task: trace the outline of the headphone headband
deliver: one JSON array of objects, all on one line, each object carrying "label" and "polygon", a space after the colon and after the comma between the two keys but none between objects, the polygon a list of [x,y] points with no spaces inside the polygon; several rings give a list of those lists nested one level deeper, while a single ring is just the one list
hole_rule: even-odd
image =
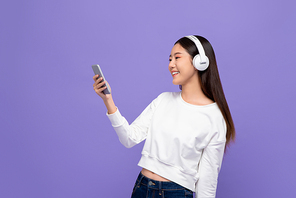
[{"label": "headphone headband", "polygon": [[187,38],[194,42],[199,52],[199,54],[194,57],[194,61],[193,61],[195,68],[201,71],[202,71],[206,70],[209,65],[209,60],[205,53],[204,49],[199,39],[192,35],[188,36],[185,37]]}]

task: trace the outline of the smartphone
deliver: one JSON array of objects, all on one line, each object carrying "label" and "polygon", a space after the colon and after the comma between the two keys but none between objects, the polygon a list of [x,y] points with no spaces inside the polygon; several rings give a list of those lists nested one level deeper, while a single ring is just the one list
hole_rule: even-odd
[{"label": "smartphone", "polygon": [[[102,83],[105,79],[105,78],[101,69],[99,65],[97,63],[96,65],[92,65],[92,68],[94,72],[96,75],[99,74],[99,78],[102,77],[103,77],[102,81],[101,81]],[[103,91],[104,94],[110,94],[110,90],[107,84],[105,84],[101,87],[103,87],[107,86],[108,87],[104,90]]]}]

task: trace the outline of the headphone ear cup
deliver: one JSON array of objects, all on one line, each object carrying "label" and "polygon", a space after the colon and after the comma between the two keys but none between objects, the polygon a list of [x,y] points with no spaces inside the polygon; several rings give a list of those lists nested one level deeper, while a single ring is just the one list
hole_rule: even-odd
[{"label": "headphone ear cup", "polygon": [[207,56],[206,57],[206,62],[202,64],[201,63],[200,55],[198,53],[193,59],[193,64],[196,69],[200,71],[203,71],[207,69],[209,65],[209,60]]}]

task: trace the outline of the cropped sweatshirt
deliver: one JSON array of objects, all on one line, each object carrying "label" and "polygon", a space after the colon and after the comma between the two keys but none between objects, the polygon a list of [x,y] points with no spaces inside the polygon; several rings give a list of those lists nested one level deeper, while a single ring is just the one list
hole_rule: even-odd
[{"label": "cropped sweatshirt", "polygon": [[133,123],[129,124],[125,118],[120,113],[118,109],[115,113],[107,115],[118,136],[120,141],[125,147],[129,148],[139,143],[144,140],[146,140],[142,151],[142,155],[138,165],[195,192],[197,198],[214,198],[216,194],[217,181],[223,157],[226,139],[226,126],[225,121],[216,103],[203,106],[192,105],[186,102],[182,99],[181,92],[166,92],[161,94],[149,104],[141,114],[137,117]]}]

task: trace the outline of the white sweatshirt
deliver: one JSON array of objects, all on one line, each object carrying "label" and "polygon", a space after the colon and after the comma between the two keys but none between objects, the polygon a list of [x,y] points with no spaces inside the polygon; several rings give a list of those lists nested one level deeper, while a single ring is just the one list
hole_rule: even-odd
[{"label": "white sweatshirt", "polygon": [[147,169],[163,177],[196,192],[196,198],[214,198],[216,193],[218,175],[221,166],[226,140],[226,126],[225,121],[216,103],[203,106],[192,105],[184,101],[181,96],[181,92],[166,92],[159,95],[156,99],[152,101],[135,121],[130,125],[124,117],[120,114],[119,110],[112,114],[107,114],[122,144],[129,148],[137,144],[146,139],[144,147],[142,151],[142,156],[138,165],[143,168]]}]

